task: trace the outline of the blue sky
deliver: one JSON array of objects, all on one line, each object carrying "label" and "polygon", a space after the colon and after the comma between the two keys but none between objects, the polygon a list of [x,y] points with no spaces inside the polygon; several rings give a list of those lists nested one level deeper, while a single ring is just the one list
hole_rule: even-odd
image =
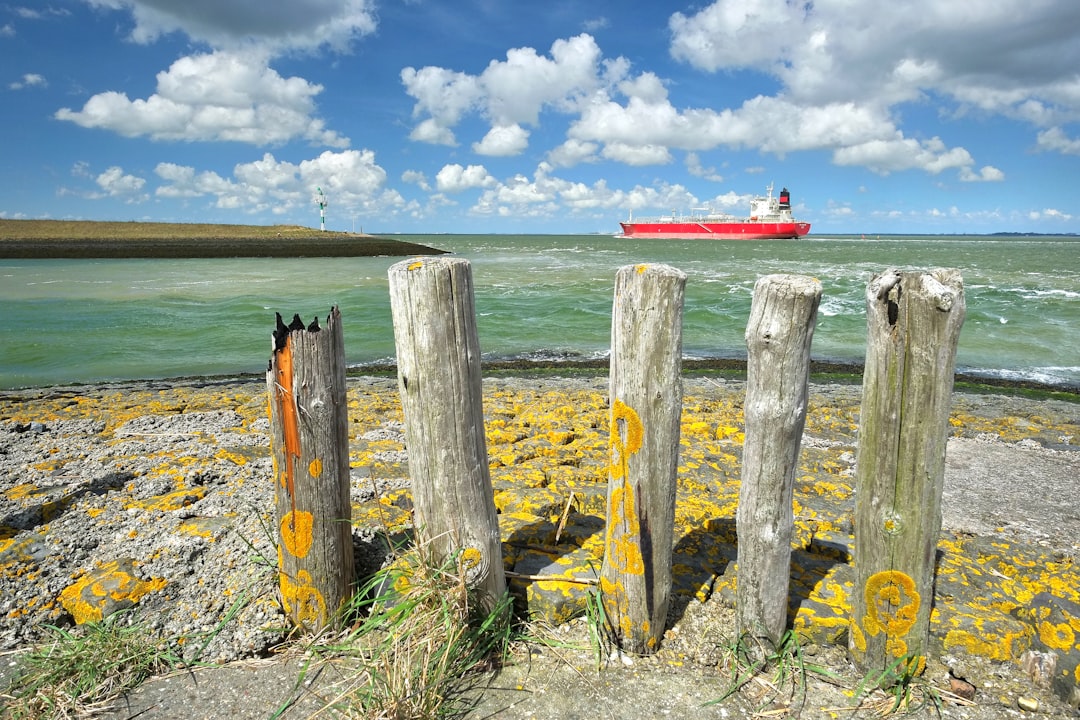
[{"label": "blue sky", "polygon": [[712,3],[594,0],[289,0],[18,0],[0,7],[0,217],[318,225],[315,187],[326,193],[328,229],[391,233],[615,233],[622,218],[705,206],[740,214],[771,183],[791,189],[796,218],[813,223],[813,234],[886,233],[1080,232],[1080,3],[1075,0],[797,0],[718,0]]}]

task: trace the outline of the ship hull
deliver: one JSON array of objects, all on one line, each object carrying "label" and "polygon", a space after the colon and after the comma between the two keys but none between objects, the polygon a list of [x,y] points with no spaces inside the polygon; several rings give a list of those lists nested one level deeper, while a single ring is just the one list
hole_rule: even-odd
[{"label": "ship hull", "polygon": [[624,238],[727,240],[749,240],[794,239],[808,235],[811,224],[799,222],[761,222],[749,221],[716,223],[702,222],[621,222]]}]

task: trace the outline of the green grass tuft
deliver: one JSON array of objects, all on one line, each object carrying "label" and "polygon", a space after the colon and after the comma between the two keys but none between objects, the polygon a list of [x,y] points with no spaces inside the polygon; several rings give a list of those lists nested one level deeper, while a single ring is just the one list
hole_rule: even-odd
[{"label": "green grass tuft", "polygon": [[98,623],[88,623],[71,632],[51,625],[48,629],[54,638],[21,656],[14,679],[3,695],[8,705],[2,717],[14,720],[63,720],[90,715],[106,709],[115,698],[154,674],[177,667],[183,661],[168,649],[168,644],[153,638],[142,626],[125,624],[129,613],[119,611]]}]

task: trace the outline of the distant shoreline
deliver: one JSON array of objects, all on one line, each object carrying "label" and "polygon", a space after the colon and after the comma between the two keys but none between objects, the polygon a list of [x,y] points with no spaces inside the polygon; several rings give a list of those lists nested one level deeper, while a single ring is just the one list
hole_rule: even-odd
[{"label": "distant shoreline", "polygon": [[[517,378],[522,380],[549,377],[592,378],[603,382],[609,374],[609,364],[605,359],[552,361],[519,359],[486,361],[482,363],[483,378]],[[159,389],[177,386],[213,386],[265,381],[262,373],[237,372],[220,374],[100,380],[14,388],[0,389],[0,398],[13,393],[52,391],[69,388],[129,387],[155,388]],[[1035,400],[1055,399],[1080,404],[1080,385],[1044,383],[1030,380],[1001,378],[962,372],[954,374],[954,392],[1019,395]],[[747,365],[745,360],[733,358],[714,358],[710,359],[683,359],[682,370],[684,377],[715,377],[720,382],[745,380]],[[812,385],[841,383],[861,386],[864,368],[861,363],[818,360],[811,360],[809,381]],[[393,363],[350,365],[347,370],[348,377],[396,377],[397,369]]]},{"label": "distant shoreline", "polygon": [[248,257],[350,257],[440,255],[446,251],[415,243],[365,234],[324,231],[300,226],[280,225],[275,226],[133,222],[121,222],[0,219],[0,259],[89,259],[158,258],[162,259]]}]

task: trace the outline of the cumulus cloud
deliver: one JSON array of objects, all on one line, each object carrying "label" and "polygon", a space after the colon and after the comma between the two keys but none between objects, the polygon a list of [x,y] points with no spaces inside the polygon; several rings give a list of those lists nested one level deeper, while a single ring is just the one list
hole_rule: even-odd
[{"label": "cumulus cloud", "polygon": [[490,122],[491,130],[485,138],[475,144],[476,149],[487,154],[517,154],[527,143],[527,134],[522,125],[538,125],[541,112],[547,108],[566,113],[573,113],[587,97],[625,72],[627,64],[624,60],[602,62],[600,49],[591,35],[584,34],[554,41],[547,56],[540,55],[532,48],[519,48],[508,50],[505,61],[492,61],[479,76],[438,67],[406,68],[400,74],[406,93],[416,100],[412,114],[421,120],[410,137],[415,140],[448,144],[453,142],[453,128],[468,114],[478,114]]},{"label": "cumulus cloud", "polygon": [[585,162],[593,162],[597,160],[598,143],[578,140],[571,138],[548,153],[547,161],[552,165],[558,167],[570,167]]},{"label": "cumulus cloud", "polygon": [[80,111],[62,107],[54,117],[88,127],[110,130],[129,137],[145,136],[157,140],[192,141],[232,141],[275,146],[298,138],[313,144],[338,148],[349,146],[349,139],[330,129],[316,115],[314,99],[323,87],[298,77],[284,78],[269,66],[271,59],[286,52],[313,51],[326,47],[339,52],[347,51],[355,38],[371,33],[377,28],[371,0],[292,0],[286,3],[261,3],[250,0],[189,0],[179,3],[162,0],[84,0],[95,8],[126,13],[133,25],[128,38],[137,43],[150,43],[165,35],[180,32],[195,42],[208,44],[213,51],[180,58],[167,70],[157,74],[157,92],[146,99],[130,99],[124,92],[108,91],[93,95]]},{"label": "cumulus cloud", "polygon": [[[787,103],[795,122],[806,130],[801,147],[836,148],[842,162],[866,156],[878,172],[903,165],[936,173],[944,166],[957,168],[963,179],[998,180],[995,169],[974,171],[973,161],[957,163],[968,152],[964,149],[932,150],[922,142],[914,163],[881,156],[911,144],[907,139],[896,145],[893,135],[901,132],[892,113],[899,103],[933,101],[953,115],[976,111],[999,114],[1044,127],[1080,120],[1080,77],[1074,71],[1080,59],[1080,42],[1073,29],[1080,24],[1080,4],[1071,2],[1008,0],[982,5],[974,16],[962,4],[920,0],[906,4],[852,3],[829,0],[810,2],[783,0],[717,0],[693,15],[673,14],[669,21],[671,56],[707,72],[750,70],[773,76],[780,84],[780,92],[770,100]],[[861,129],[871,135],[853,140],[836,136],[809,116],[834,116],[845,107],[850,120],[862,115],[875,122]],[[1050,149],[1053,143],[1040,139],[1040,146]],[[1067,153],[1068,144],[1052,148]]]},{"label": "cumulus cloud", "polygon": [[611,189],[603,179],[590,184],[570,181],[552,174],[553,166],[543,161],[538,166],[532,178],[519,173],[505,180],[491,183],[469,210],[471,214],[482,216],[532,218],[560,217],[569,214],[584,216],[595,215],[608,220],[611,211],[652,207],[688,207],[699,204],[698,199],[683,186],[678,184],[660,183],[650,187],[636,186],[630,190]]},{"label": "cumulus cloud", "polygon": [[1072,138],[1068,137],[1060,127],[1054,127],[1047,130],[1040,132],[1037,137],[1037,146],[1040,150],[1053,151],[1071,155],[1080,155],[1080,139]]},{"label": "cumulus cloud", "polygon": [[121,167],[113,165],[97,176],[95,180],[97,184],[108,197],[122,198],[131,203],[142,202],[149,197],[142,191],[146,181],[140,177],[125,173]]},{"label": "cumulus cloud", "polygon": [[180,2],[165,0],[86,0],[91,6],[130,12],[134,25],[129,38],[138,43],[151,43],[163,35],[180,32],[195,40],[220,49],[256,48],[274,53],[290,50],[313,50],[325,44],[338,51],[345,51],[353,39],[373,32],[376,27],[373,2],[369,0],[290,0],[286,2],[256,2],[252,0],[187,0]]},{"label": "cumulus cloud", "polygon": [[406,204],[396,191],[385,189],[386,171],[375,162],[374,153],[368,150],[347,150],[340,152],[326,151],[314,158],[295,163],[278,160],[269,152],[257,161],[235,165],[231,178],[226,178],[213,171],[198,172],[193,167],[159,162],[154,173],[165,182],[154,191],[157,196],[167,198],[190,198],[209,197],[217,208],[237,209],[252,213],[267,212],[282,214],[311,205],[311,197],[316,187],[321,187],[332,206],[347,213],[377,208],[392,209]]},{"label": "cumulus cloud", "polygon": [[513,124],[508,126],[497,126],[492,128],[481,141],[473,144],[472,150],[478,154],[492,156],[512,156],[520,154],[527,148],[529,133],[519,125]]},{"label": "cumulus cloud", "polygon": [[326,128],[323,121],[313,116],[315,109],[314,98],[323,88],[298,77],[284,78],[267,66],[263,57],[222,51],[179,58],[169,69],[157,74],[157,92],[146,99],[130,99],[123,93],[109,91],[92,96],[81,110],[60,109],[54,117],[86,127],[111,130],[127,137],[145,136],[157,140],[180,141],[231,141],[262,145],[280,144],[300,137],[315,145],[346,147],[349,140]]},{"label": "cumulus cloud", "polygon": [[402,173],[401,178],[403,182],[417,185],[422,191],[429,192],[431,188],[426,176],[423,172],[412,170],[407,170]]},{"label": "cumulus cloud", "polygon": [[482,165],[471,165],[464,167],[459,164],[448,164],[439,171],[436,177],[436,187],[439,192],[455,193],[470,189],[495,186],[496,181]]},{"label": "cumulus cloud", "polygon": [[63,196],[70,195],[92,200],[98,200],[108,198],[121,200],[129,204],[141,203],[149,199],[149,195],[143,191],[146,183],[146,179],[125,172],[120,166],[112,166],[97,175],[93,172],[89,163],[85,161],[78,161],[73,164],[71,171],[73,177],[93,182],[94,189],[61,187],[58,192]]}]

